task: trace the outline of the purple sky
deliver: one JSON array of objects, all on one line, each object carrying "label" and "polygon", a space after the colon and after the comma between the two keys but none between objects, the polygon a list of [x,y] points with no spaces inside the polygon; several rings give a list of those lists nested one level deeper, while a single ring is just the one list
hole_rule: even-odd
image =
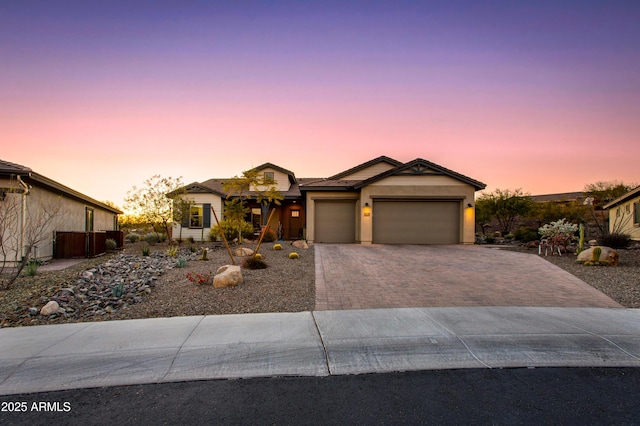
[{"label": "purple sky", "polygon": [[362,2],[264,1],[22,1],[0,1],[0,158],[23,165],[93,197],[120,203],[128,190],[153,175],[182,176],[185,183],[235,175],[265,162],[273,162],[303,177],[326,177],[383,154],[406,162],[419,156],[486,183],[489,190],[520,188],[533,194],[573,191],[600,180],[640,181],[640,1],[376,1]]}]

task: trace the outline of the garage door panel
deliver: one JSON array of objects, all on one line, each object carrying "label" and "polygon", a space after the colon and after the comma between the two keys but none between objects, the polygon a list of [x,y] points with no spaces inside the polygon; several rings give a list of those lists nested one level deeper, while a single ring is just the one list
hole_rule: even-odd
[{"label": "garage door panel", "polygon": [[323,243],[355,243],[355,201],[315,201],[315,241]]},{"label": "garage door panel", "polygon": [[392,244],[458,244],[460,240],[460,201],[375,201],[373,211],[373,239],[375,243]]}]

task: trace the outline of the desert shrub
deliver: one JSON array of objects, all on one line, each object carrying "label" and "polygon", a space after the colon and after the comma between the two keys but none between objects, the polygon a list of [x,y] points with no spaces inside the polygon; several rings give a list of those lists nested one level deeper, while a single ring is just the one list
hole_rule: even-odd
[{"label": "desert shrub", "polygon": [[29,260],[25,266],[23,274],[30,277],[36,275],[38,267],[40,266],[41,262],[37,260],[33,259]]},{"label": "desert shrub", "polygon": [[524,243],[537,240],[540,238],[536,228],[523,228],[518,229],[514,231],[514,236],[515,240],[519,241]]},{"label": "desert shrub", "polygon": [[187,266],[187,260],[184,258],[181,257],[177,259],[176,263],[176,267],[181,268],[183,268]]},{"label": "desert shrub", "polygon": [[211,272],[207,273],[202,273],[204,274],[196,273],[187,273],[186,278],[193,283],[195,283],[201,285],[208,285],[212,284],[213,280],[213,276]]},{"label": "desert shrub", "polygon": [[272,228],[268,227],[267,227],[262,231],[264,234],[263,241],[266,242],[271,242],[276,241],[277,237],[276,233],[275,232]]},{"label": "desert shrub", "polygon": [[255,256],[253,257],[249,257],[243,260],[242,265],[242,267],[248,269],[252,270],[263,269],[267,268],[267,264],[261,259],[259,259]]},{"label": "desert shrub", "polygon": [[491,244],[495,243],[495,238],[490,236],[487,236],[485,239],[486,244]]},{"label": "desert shrub", "polygon": [[133,233],[129,233],[126,237],[127,241],[131,242],[129,243],[134,243],[140,240],[140,238],[141,238],[139,234],[132,232]]},{"label": "desert shrub", "polygon": [[273,247],[273,250],[282,250],[282,245],[278,243],[279,244],[275,244]]},{"label": "desert shrub", "polygon": [[108,238],[105,242],[105,247],[107,251],[112,251],[116,249],[117,247],[117,243],[114,239]]},{"label": "desert shrub", "polygon": [[210,233],[210,239],[214,241],[217,237],[221,237],[223,232],[225,237],[228,241],[232,240],[238,237],[238,228],[240,228],[241,234],[243,238],[250,238],[253,234],[253,226],[249,223],[244,221],[240,222],[231,221],[226,219],[221,221],[219,225],[215,225],[211,228]]},{"label": "desert shrub", "polygon": [[288,257],[290,258],[288,259],[299,259],[299,257],[298,253],[294,252],[291,252]]},{"label": "desert shrub", "polygon": [[167,250],[167,255],[172,258],[177,256],[178,252],[178,247],[174,245],[175,246],[170,246]]},{"label": "desert shrub", "polygon": [[150,245],[154,245],[158,243],[160,239],[159,234],[155,233],[149,233],[144,236],[144,241],[148,243]]},{"label": "desert shrub", "polygon": [[631,239],[630,235],[626,234],[618,233],[610,233],[608,234],[603,234],[597,238],[597,243],[602,246],[605,246],[617,249],[627,248],[629,246]]},{"label": "desert shrub", "polygon": [[190,244],[194,244],[195,242],[195,240],[193,236],[189,236],[187,239],[188,243]]},{"label": "desert shrub", "polygon": [[142,249],[142,255],[145,256],[149,256],[150,252],[150,250],[149,246],[144,246]]},{"label": "desert shrub", "polygon": [[164,233],[159,233],[157,234],[158,236],[159,242],[162,243],[166,242],[168,238],[166,237],[168,236]]}]

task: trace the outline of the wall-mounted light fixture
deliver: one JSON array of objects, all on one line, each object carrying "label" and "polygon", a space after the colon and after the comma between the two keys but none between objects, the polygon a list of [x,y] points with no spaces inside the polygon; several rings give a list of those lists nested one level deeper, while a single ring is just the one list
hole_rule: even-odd
[{"label": "wall-mounted light fixture", "polygon": [[468,203],[467,206],[467,207],[472,208],[473,207],[472,203]]},{"label": "wall-mounted light fixture", "polygon": [[370,207],[368,202],[366,202],[363,208],[363,215],[366,217],[371,216],[371,207]]}]

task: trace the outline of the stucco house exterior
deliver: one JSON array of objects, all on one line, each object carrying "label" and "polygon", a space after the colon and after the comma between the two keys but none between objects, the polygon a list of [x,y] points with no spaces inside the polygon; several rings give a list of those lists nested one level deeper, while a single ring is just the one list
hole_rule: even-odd
[{"label": "stucco house exterior", "polygon": [[624,233],[630,235],[632,240],[640,241],[640,185],[632,190],[618,198],[603,206],[603,209],[607,210],[609,214],[609,232]]},{"label": "stucco house exterior", "polygon": [[[273,178],[284,198],[280,206],[249,204],[250,211],[245,218],[256,227],[264,226],[269,208],[275,208],[275,213],[268,225],[287,240],[304,238],[310,242],[332,243],[431,244],[474,244],[475,192],[486,187],[483,183],[423,159],[417,159],[404,163],[385,156],[381,156],[327,178],[297,178],[293,172],[271,163],[263,164],[255,169]],[[222,178],[186,185],[187,197],[195,201],[191,214],[179,224],[174,224],[173,236],[203,240],[208,236],[210,227],[215,224],[211,215],[211,207],[221,221],[223,217],[223,207],[226,196],[223,186],[226,179]]]},{"label": "stucco house exterior", "polygon": [[54,256],[55,232],[76,232],[113,231],[117,229],[117,218],[121,211],[98,201],[35,172],[28,167],[0,160],[0,263],[11,263],[21,260],[25,254],[29,245],[33,245],[29,257],[46,260]]}]

